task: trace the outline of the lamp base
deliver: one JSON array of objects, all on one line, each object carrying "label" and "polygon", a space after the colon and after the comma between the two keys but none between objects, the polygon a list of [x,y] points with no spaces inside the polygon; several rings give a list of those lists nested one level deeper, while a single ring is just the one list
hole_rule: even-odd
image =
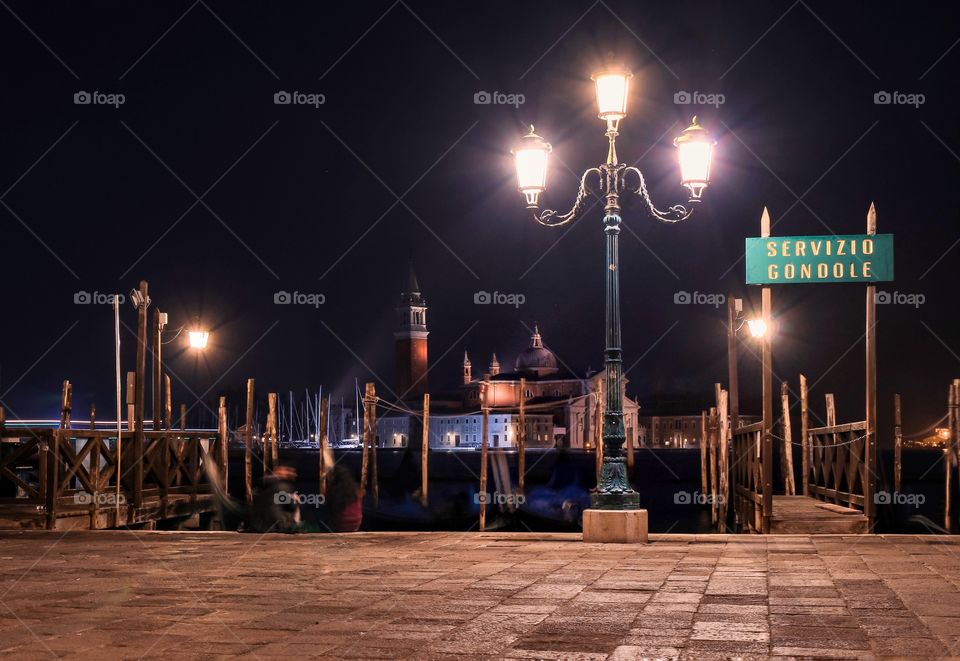
[{"label": "lamp base", "polygon": [[583,511],[583,541],[587,543],[648,543],[648,512],[644,509],[619,510],[599,509],[588,509]]},{"label": "lamp base", "polygon": [[614,510],[638,510],[640,507],[639,496],[638,492],[632,490],[624,491],[603,491],[596,489],[591,491],[591,506],[593,509]]}]

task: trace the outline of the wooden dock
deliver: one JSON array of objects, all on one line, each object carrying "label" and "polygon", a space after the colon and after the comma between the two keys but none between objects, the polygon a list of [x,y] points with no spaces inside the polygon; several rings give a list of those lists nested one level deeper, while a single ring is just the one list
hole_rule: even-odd
[{"label": "wooden dock", "polygon": [[777,534],[858,534],[870,532],[869,519],[861,510],[825,502],[806,496],[796,496],[774,495],[772,513],[770,521],[770,532]]}]

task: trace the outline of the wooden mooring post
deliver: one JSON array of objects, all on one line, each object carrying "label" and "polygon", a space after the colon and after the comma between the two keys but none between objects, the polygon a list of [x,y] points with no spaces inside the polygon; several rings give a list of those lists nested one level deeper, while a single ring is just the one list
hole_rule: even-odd
[{"label": "wooden mooring post", "polygon": [[709,431],[708,436],[709,440],[710,486],[710,490],[704,496],[709,496],[709,500],[711,511],[711,521],[714,526],[717,522],[717,517],[718,513],[716,507],[718,488],[717,478],[718,474],[717,455],[718,431],[718,412],[716,407],[711,407],[709,411]]},{"label": "wooden mooring post", "polygon": [[132,457],[131,461],[133,466],[133,505],[136,510],[143,506],[144,459],[145,442],[144,429],[144,417],[146,377],[146,360],[148,337],[148,330],[147,307],[150,303],[148,292],[148,285],[147,281],[141,281],[139,287],[137,356],[135,382],[134,425],[134,439]]},{"label": "wooden mooring post", "polygon": [[[228,453],[229,433],[227,419],[227,408],[225,396],[220,396],[218,409],[219,455],[216,459],[218,462],[223,484],[224,491],[229,491],[228,470]],[[182,409],[184,422],[186,410],[185,406]],[[185,422],[183,424],[185,430]]]},{"label": "wooden mooring post", "polygon": [[327,479],[328,473],[333,467],[327,465],[328,435],[329,395],[321,399],[320,424],[319,453],[319,487],[320,493],[325,499],[327,492]]},{"label": "wooden mooring post", "polygon": [[902,422],[901,395],[898,393],[894,395],[894,416],[895,420],[894,435],[894,440],[895,444],[894,451],[894,489],[897,494],[902,493],[902,446],[903,442],[902,433]]},{"label": "wooden mooring post", "polygon": [[781,383],[781,397],[782,417],[781,421],[782,439],[782,468],[784,475],[785,495],[796,495],[796,490],[793,461],[791,421],[790,423],[789,390],[788,385],[786,381]]},{"label": "wooden mooring post", "polygon": [[[877,417],[877,343],[876,326],[877,322],[876,305],[876,286],[871,283],[866,288],[865,301],[866,305],[865,342],[865,412],[866,434],[863,459],[865,471],[863,487],[864,495],[864,514],[868,519],[869,532],[873,532],[875,520],[875,505],[874,501],[876,478],[876,451],[877,439],[876,435]],[[875,235],[877,230],[877,217],[875,205],[871,202],[866,218],[866,235]]]},{"label": "wooden mooring post", "polygon": [[248,504],[252,504],[253,496],[252,461],[252,454],[254,415],[253,409],[254,405],[254,394],[255,380],[251,378],[247,380],[246,401],[245,429],[244,440],[244,471],[245,499]]},{"label": "wooden mooring post", "polygon": [[518,485],[519,493],[523,494],[525,490],[525,483],[526,463],[525,459],[526,445],[526,411],[525,407],[526,391],[526,379],[521,377],[519,386],[520,390],[519,397],[519,419],[518,442]]},{"label": "wooden mooring post", "polygon": [[[772,350],[773,323],[772,316],[772,299],[771,286],[762,286],[761,295],[761,304],[762,318],[767,330],[761,341],[762,345],[761,357],[762,361],[762,407],[763,423],[761,456],[762,472],[762,508],[761,531],[764,535],[770,533],[770,520],[772,515],[773,493],[772,437],[773,413],[773,383]],[[761,237],[770,237],[771,226],[769,212],[765,206],[761,219]]]},{"label": "wooden mooring post", "polygon": [[731,422],[729,416],[730,406],[729,391],[721,389],[719,393],[718,407],[719,415],[719,489],[715,507],[718,513],[717,523],[721,532],[727,532],[727,516],[730,491],[729,484],[729,472],[730,468],[729,455],[729,448],[731,436]]},{"label": "wooden mooring post", "polygon": [[379,499],[377,472],[376,437],[376,411],[377,397],[374,383],[367,383],[365,387],[364,400],[364,433],[362,441],[361,482],[361,493],[365,496],[369,479],[375,505]]},{"label": "wooden mooring post", "polygon": [[429,393],[425,393],[423,397],[423,416],[421,450],[421,503],[425,508],[429,502],[429,435],[430,397]]},{"label": "wooden mooring post", "polygon": [[808,390],[806,375],[800,374],[799,378],[800,382],[801,410],[801,443],[802,457],[801,461],[802,477],[802,494],[806,496],[810,496],[809,489],[810,467],[811,450],[808,437],[809,421]]},{"label": "wooden mooring post", "polygon": [[603,425],[604,409],[603,380],[598,380],[595,392],[596,398],[594,426],[596,482],[599,486],[601,476],[603,457]]},{"label": "wooden mooring post", "polygon": [[701,466],[701,493],[705,495],[709,493],[708,470],[708,444],[707,413],[704,409],[701,413],[701,435],[700,444]]},{"label": "wooden mooring post", "polygon": [[485,531],[486,517],[486,507],[488,498],[487,491],[487,472],[489,421],[489,405],[490,373],[484,374],[484,381],[481,388],[482,428],[481,451],[480,479],[479,494],[480,495],[479,528],[480,532]]}]

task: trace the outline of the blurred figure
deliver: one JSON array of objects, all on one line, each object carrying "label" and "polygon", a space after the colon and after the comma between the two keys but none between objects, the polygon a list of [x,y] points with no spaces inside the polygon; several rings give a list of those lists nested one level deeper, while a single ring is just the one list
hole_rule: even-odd
[{"label": "blurred figure", "polygon": [[301,518],[299,496],[295,489],[296,469],[288,466],[276,466],[272,472],[265,475],[262,482],[262,486],[255,491],[248,521],[247,531],[261,533],[272,532],[291,533],[301,531]]},{"label": "blurred figure", "polygon": [[359,485],[347,468],[336,463],[333,452],[328,447],[324,457],[327,485],[325,497],[325,513],[324,522],[328,528],[334,532],[354,532],[360,529],[362,522],[362,498]]}]

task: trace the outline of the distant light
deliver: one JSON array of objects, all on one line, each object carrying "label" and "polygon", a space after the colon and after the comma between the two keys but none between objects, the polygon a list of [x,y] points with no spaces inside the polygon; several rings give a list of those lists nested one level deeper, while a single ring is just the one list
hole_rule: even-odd
[{"label": "distant light", "polygon": [[206,348],[208,343],[210,333],[205,331],[188,331],[189,340],[189,344],[191,348],[202,350]]},{"label": "distant light", "polygon": [[937,428],[936,433],[941,439],[948,440],[950,439],[950,432],[949,428]]},{"label": "distant light", "polygon": [[756,338],[762,338],[767,334],[768,330],[767,323],[762,319],[752,319],[747,322],[749,330],[752,336]]}]

